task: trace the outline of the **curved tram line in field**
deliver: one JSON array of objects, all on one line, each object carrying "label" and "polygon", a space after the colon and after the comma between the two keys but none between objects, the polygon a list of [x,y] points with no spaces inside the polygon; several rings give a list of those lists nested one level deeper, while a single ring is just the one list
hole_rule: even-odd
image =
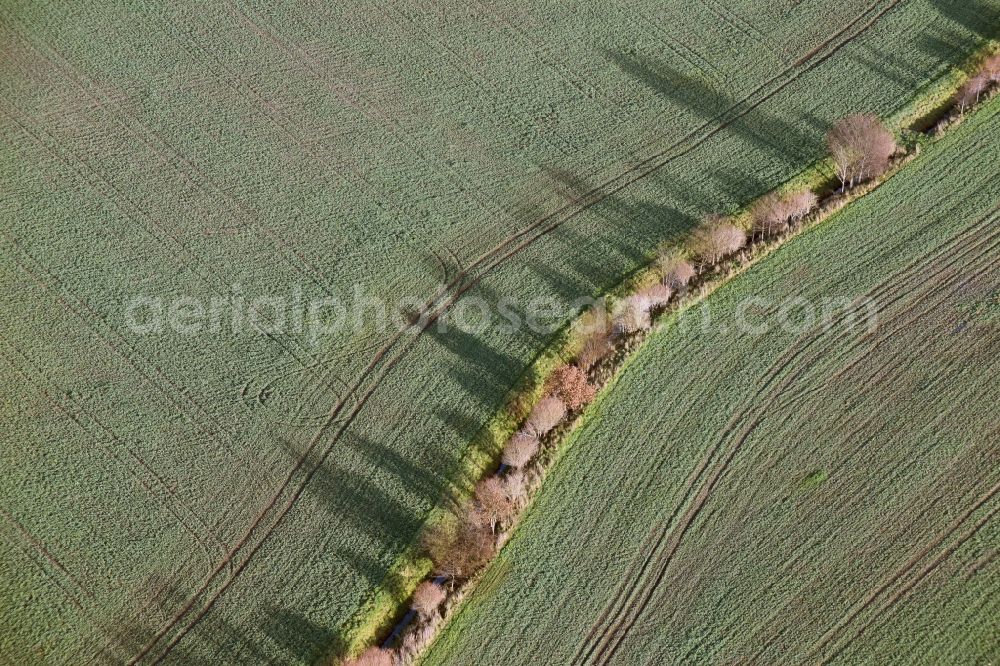
[{"label": "curved tram line in field", "polygon": [[[600,615],[571,663],[608,663],[650,603],[665,576],[673,557],[687,530],[711,496],[712,490],[740,449],[763,419],[767,410],[774,408],[772,401],[781,398],[792,399],[787,391],[801,374],[826,352],[822,343],[807,356],[808,349],[823,340],[824,327],[818,326],[802,337],[775,362],[754,394],[734,416],[685,482],[681,500],[665,522],[652,530],[640,551],[647,554],[629,572],[611,602]],[[895,277],[872,289],[866,296],[888,306],[899,301],[909,292],[901,285],[908,284],[917,273],[926,289],[959,282],[985,258],[990,267],[997,263],[996,251],[1000,244],[1000,209],[994,209],[991,213],[973,224],[947,244],[912,262]],[[999,488],[995,487],[926,549],[934,548],[961,526],[965,519],[993,497]],[[923,551],[861,607],[842,622],[847,624],[891,584],[915,566],[927,551]],[[832,638],[839,626],[812,651],[817,654]],[[856,315],[859,311],[845,311],[834,325]],[[708,471],[714,460],[719,457],[730,439],[730,450]],[[852,366],[862,361],[863,357],[852,361]]]},{"label": "curved tram line in field", "polygon": [[[390,371],[413,349],[423,333],[452,307],[468,291],[509,259],[567,222],[625,188],[694,150],[778,94],[805,74],[827,61],[842,48],[866,32],[903,0],[873,3],[844,27],[793,65],[760,86],[744,99],[663,150],[642,160],[619,175],[602,183],[507,238],[460,270],[420,312],[422,323],[391,336],[327,413],[326,419],[306,446],[301,456],[240,538],[229,550],[191,597],[130,661],[133,665],[146,658],[178,624],[188,618],[187,624],[166,641],[153,663],[158,663],[210,612],[217,601],[231,586],[296,503],[338,439],[351,424],[367,401]],[[307,468],[307,462],[328,434],[326,445]],[[868,21],[841,41],[837,41],[867,17]],[[252,543],[255,532],[267,522],[259,539]],[[212,589],[217,578],[227,569],[229,574]],[[278,505],[285,493],[290,493],[283,503]],[[235,564],[238,554],[243,558]]]},{"label": "curved tram line in field", "polygon": [[[533,243],[585,211],[644,177],[694,150],[789,86],[801,76],[826,61],[844,46],[862,34],[902,0],[887,3],[876,2],[809,54],[756,89],[749,95],[712,120],[704,123],[667,148],[642,160],[614,178],[607,180],[507,238],[460,270],[427,303],[421,314],[425,317],[425,323],[392,336],[374,355],[368,365],[335,403],[300,458],[237,543],[231,547],[190,600],[134,659],[133,663],[145,658],[176,624],[193,611],[198,599],[208,592],[214,580],[224,571],[229,575],[184,629],[167,644],[157,660],[162,659],[211,608],[217,598],[228,588],[295,503],[336,440],[352,421],[382,380],[413,347],[422,333],[486,276]],[[240,564],[234,565],[236,557],[248,545],[253,534],[269,515],[300,472],[305,475],[272,520],[259,541],[251,547]],[[330,429],[335,426],[337,430],[311,470],[304,469],[307,460]],[[65,69],[69,64],[54,63],[55,67],[94,100],[101,102],[83,83]],[[880,11],[859,29],[821,55],[825,48],[881,7]],[[27,133],[50,149],[40,137],[7,112]],[[209,177],[192,165],[185,162],[201,180]],[[130,128],[131,132],[162,155],[158,149]],[[123,198],[131,207],[142,212],[138,205]],[[268,233],[268,237],[280,247],[285,246]],[[176,243],[178,239],[155,225]],[[317,270],[307,264],[314,279]],[[86,320],[74,307],[70,309]]]}]

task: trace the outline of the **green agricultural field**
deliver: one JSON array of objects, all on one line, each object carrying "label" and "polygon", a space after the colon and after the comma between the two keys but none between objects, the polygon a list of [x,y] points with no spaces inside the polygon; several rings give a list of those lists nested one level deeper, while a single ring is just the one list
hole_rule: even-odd
[{"label": "green agricultural field", "polygon": [[[524,3],[166,2],[80,3],[14,0],[0,5],[0,307],[0,462],[0,664],[306,663],[358,636],[359,613],[469,461],[468,443],[496,411],[552,334],[494,325],[479,331],[380,328],[367,311],[332,333],[304,324],[301,313],[318,298],[409,298],[435,315],[450,315],[473,297],[510,299],[522,314],[529,297],[568,300],[603,291],[643,264],[658,241],[683,234],[704,212],[733,209],[794,175],[823,153],[822,136],[832,119],[859,109],[890,116],[993,32],[1000,2],[923,0],[632,2]],[[256,304],[236,321],[213,304]],[[183,324],[156,331],[158,306]],[[129,306],[146,302],[139,329],[129,325]],[[564,309],[550,319],[560,325],[574,314]]]},{"label": "green agricultural field", "polygon": [[[995,101],[880,188],[775,252],[693,308],[665,323],[632,358],[571,440],[518,531],[424,660],[425,664],[621,663],[986,664],[1000,659],[1000,518],[1000,419],[997,415],[1000,330],[996,315],[1000,277],[1000,101]],[[801,298],[788,311],[787,326],[781,324],[780,307]],[[820,318],[820,303],[832,301],[829,317]],[[811,324],[806,304],[818,308]]]}]

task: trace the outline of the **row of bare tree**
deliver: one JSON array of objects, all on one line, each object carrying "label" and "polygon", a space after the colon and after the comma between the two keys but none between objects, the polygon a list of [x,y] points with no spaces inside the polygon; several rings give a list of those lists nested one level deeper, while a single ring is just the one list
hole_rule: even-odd
[{"label": "row of bare tree", "polygon": [[[424,549],[432,561],[434,574],[453,587],[455,582],[469,579],[489,562],[498,548],[498,533],[509,527],[527,501],[529,485],[525,472],[541,450],[541,441],[569,417],[594,400],[597,390],[591,378],[595,369],[615,352],[621,342],[629,336],[651,328],[653,316],[688,286],[691,280],[747,246],[748,234],[730,219],[720,215],[707,216],[682,248],[661,247],[655,265],[658,282],[622,300],[611,313],[597,307],[582,316],[579,329],[586,332],[574,361],[560,366],[545,383],[543,395],[501,451],[502,471],[478,482],[470,500],[454,509],[448,518],[430,527],[424,539]],[[855,114],[840,120],[828,133],[827,140],[843,190],[885,173],[897,148],[893,136],[873,114]],[[782,233],[803,220],[817,205],[817,196],[808,189],[784,195],[770,194],[760,199],[751,208],[753,227],[750,238],[762,240]],[[438,580],[420,582],[412,597],[411,608],[426,624],[438,618],[449,592]],[[396,651],[373,646],[350,662],[353,666],[391,666],[396,661]]]},{"label": "row of bare tree", "polygon": [[992,87],[1000,83],[1000,53],[987,59],[978,70],[958,91],[955,97],[955,105],[961,114],[968,109],[978,103],[988,91]]}]

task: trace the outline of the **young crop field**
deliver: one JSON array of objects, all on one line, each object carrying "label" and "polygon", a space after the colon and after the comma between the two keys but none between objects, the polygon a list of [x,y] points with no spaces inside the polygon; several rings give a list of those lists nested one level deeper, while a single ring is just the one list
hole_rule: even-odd
[{"label": "young crop field", "polygon": [[[16,0],[0,5],[0,373],[0,664],[199,663],[308,663],[341,650],[367,628],[362,613],[411,543],[430,511],[471,471],[469,445],[560,327],[577,314],[571,299],[604,291],[647,262],[657,242],[684,234],[706,212],[732,210],[795,175],[824,153],[823,136],[831,121],[859,109],[887,116],[902,109],[995,30],[1000,3],[992,0],[861,0],[758,3],[750,0],[512,3],[131,2],[90,4]],[[477,297],[490,304],[503,298],[523,321],[531,300],[559,303],[541,326],[441,327]],[[404,298],[409,304],[397,321],[379,321]],[[881,235],[869,252],[893,250]]]},{"label": "young crop field", "polygon": [[695,306],[665,321],[629,361],[570,441],[516,534],[424,659],[423,664],[505,664],[824,663],[987,664],[1000,658],[1000,563],[997,546],[1000,535],[1000,419],[997,414],[1000,329],[1000,100],[996,100],[872,193],[788,243]]}]

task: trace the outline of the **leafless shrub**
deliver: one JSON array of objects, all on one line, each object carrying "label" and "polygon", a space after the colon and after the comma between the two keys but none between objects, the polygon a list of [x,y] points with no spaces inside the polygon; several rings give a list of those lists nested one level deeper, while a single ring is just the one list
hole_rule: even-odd
[{"label": "leafless shrub", "polygon": [[393,666],[395,663],[395,657],[392,651],[382,648],[372,646],[355,658],[345,662],[345,666]]},{"label": "leafless shrub", "polygon": [[838,121],[827,134],[827,144],[836,166],[836,172],[843,189],[879,176],[888,169],[891,157],[897,148],[894,137],[874,114],[852,114]]},{"label": "leafless shrub", "polygon": [[536,438],[540,438],[552,430],[566,415],[566,406],[561,400],[553,396],[546,396],[540,400],[531,413],[525,423],[525,431],[534,434]]},{"label": "leafless shrub", "polygon": [[790,224],[797,224],[814,209],[818,202],[818,198],[812,191],[805,190],[784,196],[773,193],[765,196],[758,200],[751,208],[751,215],[753,222],[753,232],[754,238],[766,238],[784,232]]},{"label": "leafless shrub", "polygon": [[629,297],[620,303],[614,321],[614,330],[617,335],[627,335],[650,328],[652,324],[651,313],[652,306],[648,298],[640,294],[637,294]]},{"label": "leafless shrub", "polygon": [[412,596],[411,607],[423,618],[429,618],[433,616],[437,613],[440,606],[446,598],[447,594],[444,588],[430,581],[425,581],[418,585]]},{"label": "leafless shrub", "polygon": [[673,289],[665,284],[658,283],[648,287],[641,292],[641,295],[649,301],[651,308],[655,309],[660,308],[668,304],[673,294]]},{"label": "leafless shrub", "polygon": [[505,485],[507,494],[511,499],[514,504],[518,507],[522,505],[527,496],[527,489],[526,480],[523,472],[519,469],[515,469],[506,474],[503,480]]},{"label": "leafless shrub", "polygon": [[744,246],[746,239],[744,232],[722,216],[712,215],[705,218],[705,219],[689,240],[689,247],[694,255],[704,263],[713,264]]},{"label": "leafless shrub", "polygon": [[565,364],[554,371],[547,381],[545,388],[546,392],[560,399],[569,410],[575,410],[592,401],[596,394],[596,390],[589,382],[586,374],[577,365]]},{"label": "leafless shrub", "polygon": [[494,538],[487,525],[483,514],[471,508],[467,508],[458,515],[434,525],[427,533],[424,543],[425,548],[433,563],[435,573],[448,578],[453,581],[467,579],[486,564],[494,552]]},{"label": "leafless shrub", "polygon": [[683,257],[677,249],[669,247],[665,247],[660,250],[657,259],[657,267],[661,277],[661,282],[666,286],[676,290],[685,287],[692,278],[697,274],[693,265]]},{"label": "leafless shrub", "polygon": [[605,307],[595,307],[584,313],[577,326],[577,334],[583,336],[583,343],[577,357],[577,363],[583,371],[588,371],[609,355],[614,349],[611,339],[612,324]]},{"label": "leafless shrub", "polygon": [[508,493],[506,485],[502,479],[494,476],[483,480],[476,486],[474,494],[478,508],[488,523],[491,532],[495,534],[497,525],[508,520],[513,516],[515,509],[514,502]]},{"label": "leafless shrub", "polygon": [[502,455],[502,462],[507,465],[514,468],[521,468],[527,464],[537,453],[539,449],[539,442],[537,437],[533,434],[522,431],[515,434],[507,444],[504,449]]},{"label": "leafless shrub", "polygon": [[785,200],[786,210],[789,223],[794,224],[798,224],[818,206],[818,196],[810,190],[806,189],[788,195]]},{"label": "leafless shrub", "polygon": [[978,103],[981,99],[984,92],[989,88],[991,81],[990,76],[984,71],[969,79],[956,93],[955,103],[961,113]]},{"label": "leafless shrub", "polygon": [[988,78],[990,82],[995,83],[1000,82],[1000,54],[997,54],[986,60],[979,71]]},{"label": "leafless shrub", "polygon": [[611,339],[609,330],[594,334],[585,341],[577,357],[577,362],[580,367],[588,371],[609,355],[614,349]]},{"label": "leafless shrub", "polygon": [[433,638],[436,628],[435,623],[427,623],[406,632],[399,649],[401,664],[409,664],[414,662],[417,656],[424,646],[428,645]]}]

